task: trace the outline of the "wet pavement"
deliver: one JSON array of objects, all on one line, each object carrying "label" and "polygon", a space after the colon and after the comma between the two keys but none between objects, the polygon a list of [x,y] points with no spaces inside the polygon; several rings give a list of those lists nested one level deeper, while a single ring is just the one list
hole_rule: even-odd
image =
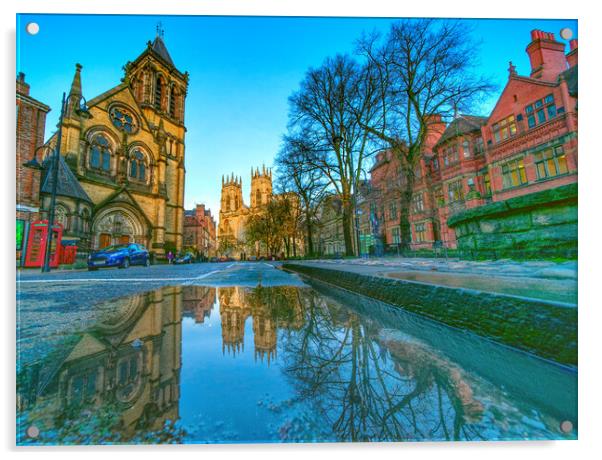
[{"label": "wet pavement", "polygon": [[574,439],[577,435],[577,372],[402,311],[397,308],[283,272],[268,263],[233,263],[83,272],[21,275],[19,289],[17,400],[17,443],[24,444],[200,443]]}]

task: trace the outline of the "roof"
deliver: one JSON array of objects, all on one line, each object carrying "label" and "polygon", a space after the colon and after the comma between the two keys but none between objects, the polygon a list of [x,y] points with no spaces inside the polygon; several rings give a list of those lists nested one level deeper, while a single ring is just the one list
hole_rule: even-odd
[{"label": "roof", "polygon": [[575,65],[562,73],[561,75],[567,82],[569,93],[571,96],[576,97],[578,96],[578,67],[579,66]]},{"label": "roof", "polygon": [[152,49],[164,60],[169,64],[175,67],[175,65],[172,60],[168,51],[165,44],[160,36],[157,36],[152,44]]},{"label": "roof", "polygon": [[[57,195],[69,197],[92,203],[92,201],[84,190],[71,170],[65,161],[63,156],[59,154],[58,171],[58,181],[56,191]],[[44,169],[41,189],[41,193],[52,194],[54,163],[50,160],[53,158],[50,154],[44,161],[42,165]]]},{"label": "roof", "polygon": [[472,132],[478,130],[487,123],[488,118],[479,116],[467,115],[459,115],[449,124],[444,132],[437,142],[438,145],[456,136]]}]

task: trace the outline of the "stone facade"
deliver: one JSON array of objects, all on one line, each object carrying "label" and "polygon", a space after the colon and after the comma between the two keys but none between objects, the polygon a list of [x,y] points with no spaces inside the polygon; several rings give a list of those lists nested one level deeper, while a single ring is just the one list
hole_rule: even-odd
[{"label": "stone facade", "polygon": [[261,212],[274,197],[272,186],[272,171],[264,166],[260,169],[251,170],[251,185],[250,198],[251,206],[245,205],[242,192],[242,177],[235,177],[233,173],[228,177],[222,177],[221,202],[218,231],[219,249],[220,254],[243,260],[252,255],[259,255],[262,248],[249,246],[246,241],[245,228],[247,221],[250,216]]},{"label": "stone facade", "polygon": [[[82,220],[82,227],[88,230],[78,244],[85,249],[96,249],[112,244],[130,242],[142,243],[161,258],[168,250],[181,250],[183,243],[184,219],[184,181],[185,135],[184,116],[189,74],[180,72],[174,64],[159,34],[135,60],[126,64],[122,83],[87,101],[85,111],[81,79],[82,66],[77,64],[61,130],[61,153],[93,204],[91,216],[84,216],[68,202],[58,202],[69,213]],[[46,143],[51,147],[57,144],[57,134]]]},{"label": "stone facade", "polygon": [[572,184],[517,197],[464,211],[452,216],[448,222],[455,230],[459,249],[477,254],[487,255],[495,252],[496,257],[538,258],[543,256],[576,258],[578,229],[577,184]]}]

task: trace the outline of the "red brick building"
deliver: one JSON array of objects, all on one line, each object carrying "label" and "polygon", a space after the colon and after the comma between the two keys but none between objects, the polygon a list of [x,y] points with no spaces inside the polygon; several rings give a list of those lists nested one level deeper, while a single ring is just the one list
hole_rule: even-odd
[{"label": "red brick building", "polygon": [[217,246],[216,235],[216,224],[210,210],[205,208],[205,204],[199,204],[192,210],[185,210],[184,233],[184,248],[194,248],[202,257],[212,257],[216,255]]},{"label": "red brick building", "polygon": [[46,116],[51,108],[30,96],[30,86],[25,81],[24,73],[19,73],[16,82],[16,208],[17,230],[17,260],[21,255],[22,242],[18,239],[24,237],[29,223],[40,218],[40,193],[41,165],[43,158],[43,153],[40,148],[44,142]]},{"label": "red brick building", "polygon": [[[558,187],[577,182],[577,101],[578,97],[577,70],[577,40],[571,40],[569,53],[565,55],[565,45],[557,41],[552,33],[535,30],[531,32],[531,41],[526,49],[531,65],[530,76],[519,75],[511,62],[508,71],[508,81],[489,117],[458,115],[445,127],[439,118],[433,118],[427,144],[416,172],[416,185],[410,212],[412,235],[412,249],[431,248],[437,241],[450,248],[456,248],[456,234],[447,224],[448,218],[453,214],[489,203]],[[373,215],[377,217],[385,245],[399,244],[399,218],[397,206],[402,179],[399,165],[389,152],[381,152],[370,172],[373,195],[370,201]]]}]

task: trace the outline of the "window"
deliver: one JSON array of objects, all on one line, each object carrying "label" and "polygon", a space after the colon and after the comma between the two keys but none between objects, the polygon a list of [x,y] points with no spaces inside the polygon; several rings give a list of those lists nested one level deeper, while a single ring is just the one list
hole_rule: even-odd
[{"label": "window", "polygon": [[116,107],[110,110],[110,117],[114,126],[128,133],[132,133],[136,131],[137,127],[136,123],[135,118],[129,111],[125,110],[120,107]]},{"label": "window", "polygon": [[548,149],[534,154],[534,159],[536,167],[538,179],[544,179],[568,173],[568,169],[565,154],[562,146],[556,146],[558,147]]},{"label": "window", "polygon": [[478,155],[484,152],[484,144],[482,136],[475,139],[474,151],[475,155]]},{"label": "window", "polygon": [[390,217],[391,220],[396,219],[397,219],[397,207],[395,203],[391,203],[389,207],[389,211]]},{"label": "window", "polygon": [[497,123],[492,124],[492,129],[494,137],[496,143],[503,141],[515,135],[517,131],[515,118],[513,114]]},{"label": "window", "polygon": [[161,77],[158,77],[156,80],[154,102],[155,108],[160,110],[162,107],[163,84]]},{"label": "window", "polygon": [[412,199],[414,212],[420,212],[424,211],[424,207],[423,194],[421,193],[416,193]]},{"label": "window", "polygon": [[111,153],[109,147],[109,143],[107,139],[101,134],[97,134],[93,139],[91,143],[90,154],[90,158],[89,163],[91,168],[101,169],[105,171],[110,171],[110,157]]},{"label": "window", "polygon": [[130,171],[129,176],[133,179],[145,182],[146,180],[146,166],[145,162],[146,158],[144,154],[138,149],[133,151],[132,156],[130,162]]},{"label": "window", "polygon": [[171,117],[175,117],[175,100],[176,96],[175,92],[175,89],[172,85],[170,93],[169,106],[169,112]]},{"label": "window", "polygon": [[424,222],[419,224],[415,224],[415,232],[416,242],[422,242],[426,241],[426,231]]},{"label": "window", "polygon": [[400,244],[401,242],[400,232],[400,228],[398,227],[394,227],[392,230],[392,243],[395,244]]},{"label": "window", "polygon": [[470,157],[470,144],[468,140],[464,140],[463,144],[462,145],[464,158],[466,158]]},{"label": "window", "polygon": [[458,146],[454,144],[454,145],[449,147],[444,150],[444,162],[445,166],[453,165],[459,161],[458,150]]},{"label": "window", "polygon": [[525,113],[527,117],[528,127],[532,128],[553,118],[558,114],[553,95],[549,94],[544,99],[540,99],[525,107]]},{"label": "window", "polygon": [[484,174],[484,180],[483,178],[484,183],[485,195],[487,196],[491,196],[492,192],[491,185],[491,181],[489,173],[488,172]]},{"label": "window", "polygon": [[457,180],[459,181],[452,182],[448,184],[448,201],[451,203],[464,200],[462,180]]},{"label": "window", "polygon": [[437,157],[434,157],[432,162],[433,170],[438,170],[439,168],[439,162]]},{"label": "window", "polygon": [[503,184],[504,188],[516,187],[528,183],[527,179],[523,159],[516,160],[510,161],[502,165]]}]

